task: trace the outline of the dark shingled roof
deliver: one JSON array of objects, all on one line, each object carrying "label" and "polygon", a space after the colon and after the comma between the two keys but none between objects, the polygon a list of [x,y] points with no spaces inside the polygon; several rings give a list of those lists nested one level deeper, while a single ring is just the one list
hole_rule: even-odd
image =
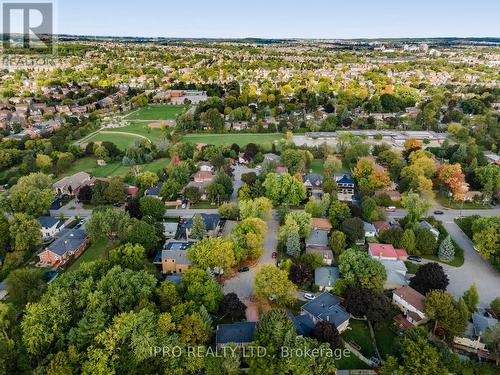
[{"label": "dark shingled roof", "polygon": [[52,227],[59,222],[59,219],[56,218],[51,216],[42,216],[37,219],[42,228],[50,228]]},{"label": "dark shingled roof", "polygon": [[56,241],[55,241],[47,247],[47,251],[48,250],[60,256],[64,255],[67,252],[74,251],[77,249],[86,241],[87,237],[84,231],[80,229],[63,229],[58,233]]},{"label": "dark shingled roof", "polygon": [[217,326],[216,337],[216,344],[227,344],[232,342],[240,344],[241,343],[249,343],[253,341],[254,334],[256,323],[254,322],[238,322],[240,323],[226,324],[221,324]]},{"label": "dark shingled roof", "polygon": [[[199,214],[202,218],[208,231],[213,230],[214,230],[220,221],[220,215],[218,214],[208,214],[203,213]],[[185,228],[191,229],[193,222],[193,218],[188,218],[183,225],[184,229]]]},{"label": "dark shingled roof", "polygon": [[160,181],[158,184],[148,189],[145,194],[147,196],[159,196],[160,194],[161,189],[164,183],[163,181]]},{"label": "dark shingled roof", "polygon": [[325,292],[308,302],[302,306],[302,309],[315,317],[319,320],[326,321],[335,324],[336,327],[340,326],[344,322],[349,320],[349,315],[343,308],[340,304],[340,302],[337,297],[328,292]]}]

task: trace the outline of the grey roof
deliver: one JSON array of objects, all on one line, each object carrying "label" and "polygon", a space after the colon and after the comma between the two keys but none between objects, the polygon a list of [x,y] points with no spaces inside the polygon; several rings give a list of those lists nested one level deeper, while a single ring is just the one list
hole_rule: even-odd
[{"label": "grey roof", "polygon": [[422,220],[421,222],[420,220],[419,226],[423,228],[431,230],[432,228],[433,230],[433,226],[431,224],[424,220]]},{"label": "grey roof", "polygon": [[227,324],[221,324],[217,326],[216,335],[216,344],[241,343],[249,343],[253,341],[254,334],[256,323],[254,322],[237,322],[239,323]]},{"label": "grey roof", "polygon": [[374,225],[370,223],[364,221],[363,223],[364,227],[364,231],[367,232],[376,232],[376,229]]},{"label": "grey roof", "polygon": [[264,159],[270,160],[272,161],[276,161],[280,160],[280,156],[277,155],[272,153],[267,153],[263,155],[264,157]]},{"label": "grey roof", "polygon": [[176,285],[180,285],[183,275],[182,273],[178,273],[174,274],[168,275],[165,277],[165,281],[169,281],[175,283]]},{"label": "grey roof", "polygon": [[168,222],[167,223],[163,223],[165,233],[166,232],[176,232],[178,227],[178,223]]},{"label": "grey roof", "polygon": [[162,250],[161,257],[163,259],[175,259],[176,263],[189,265],[191,262],[187,257],[187,255],[185,251],[179,250]]},{"label": "grey roof", "polygon": [[314,186],[318,187],[322,185],[324,177],[321,175],[315,173],[311,173],[303,176],[303,182],[305,183],[309,181],[310,182],[312,186]]},{"label": "grey roof", "polygon": [[399,260],[378,260],[383,265],[386,270],[387,277],[385,285],[396,286],[394,285],[404,286],[408,285],[408,281],[406,278],[407,268],[403,261]]},{"label": "grey roof", "polygon": [[325,292],[308,302],[302,306],[302,310],[314,316],[317,320],[327,321],[336,325],[337,327],[349,320],[349,315],[343,308],[340,304],[340,302],[337,297],[328,292]]},{"label": "grey roof", "polygon": [[296,330],[297,335],[307,337],[311,336],[313,330],[315,326],[314,322],[310,317],[309,315],[300,315],[296,317],[292,316],[292,320]]},{"label": "grey roof", "polygon": [[315,285],[322,286],[326,286],[333,287],[338,279],[340,278],[340,273],[338,267],[320,267],[315,269]]},{"label": "grey roof", "polygon": [[305,239],[306,246],[307,245],[316,245],[327,246],[328,244],[328,231],[321,230],[317,229],[313,229],[309,237]]},{"label": "grey roof", "polygon": [[481,336],[485,330],[497,324],[498,320],[494,318],[485,310],[480,310],[473,314],[472,319],[474,328],[474,332],[476,336]]},{"label": "grey roof", "polygon": [[158,184],[146,190],[145,195],[148,196],[159,196],[160,194],[161,189],[164,183],[163,181],[160,181]]},{"label": "grey roof", "polygon": [[[203,213],[199,214],[202,218],[208,231],[216,229],[217,226],[220,221],[220,215],[218,214],[208,214]],[[188,218],[183,225],[184,227],[189,229],[192,227],[193,219],[194,218]]]},{"label": "grey roof", "polygon": [[37,219],[42,228],[50,228],[59,223],[59,219],[56,218],[51,216],[42,216]]},{"label": "grey roof", "polygon": [[85,232],[81,229],[63,229],[58,233],[57,238],[54,242],[47,247],[47,251],[48,250],[62,257],[65,253],[77,250],[87,239]]}]

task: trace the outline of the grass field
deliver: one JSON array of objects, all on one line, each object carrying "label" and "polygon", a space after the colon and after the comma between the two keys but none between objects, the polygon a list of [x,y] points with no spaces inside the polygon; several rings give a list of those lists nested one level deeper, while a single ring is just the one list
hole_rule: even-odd
[{"label": "grass field", "polygon": [[241,147],[246,145],[249,143],[254,143],[259,144],[265,142],[271,143],[278,140],[284,139],[282,134],[250,134],[247,133],[243,134],[195,134],[187,135],[182,138],[182,142],[187,143],[204,143],[218,145],[230,145],[234,143],[238,144]]},{"label": "grass field", "polygon": [[350,352],[348,356],[342,356],[342,358],[338,360],[335,360],[335,365],[337,369],[342,370],[365,370],[370,369],[370,367],[359,359],[353,354],[351,353]]},{"label": "grass field", "polygon": [[149,105],[149,106],[142,108],[137,111],[133,112],[124,118],[128,120],[147,120],[151,121],[158,120],[164,120],[175,119],[177,115],[184,111],[184,106],[164,105]]},{"label": "grass field", "polygon": [[[86,172],[96,177],[103,177],[124,176],[129,172],[130,167],[122,165],[120,161],[116,162],[111,162],[104,166],[97,166],[95,157],[86,157],[76,161],[70,169],[57,177],[57,179],[74,174],[81,171]],[[168,165],[170,160],[167,158],[162,158],[140,166],[140,172],[149,171],[155,173],[164,168]]]},{"label": "grass field", "polygon": [[489,209],[493,208],[489,205],[482,204],[480,203],[468,202],[464,202],[462,207],[462,202],[453,201],[455,200],[451,199],[451,204],[449,198],[442,195],[437,194],[435,198],[435,200],[443,206],[448,208],[455,209]]},{"label": "grass field", "polygon": [[323,168],[324,164],[324,160],[322,159],[314,159],[311,164],[311,168],[313,172],[314,173],[323,175],[324,174],[324,170]]},{"label": "grass field", "polygon": [[135,136],[126,134],[121,134],[117,131],[116,134],[102,133],[98,133],[89,138],[85,140],[86,143],[91,142],[102,141],[100,142],[107,141],[112,142],[120,149],[125,150],[131,143],[140,138]]},{"label": "grass field", "polygon": [[137,134],[145,137],[149,139],[153,142],[158,139],[162,137],[163,133],[162,129],[152,128],[149,127],[149,123],[145,122],[131,122],[130,125],[124,127],[118,128],[109,128],[105,129],[106,132],[129,133]]},{"label": "grass field", "polygon": [[77,270],[83,262],[89,262],[104,258],[107,254],[107,252],[109,245],[109,240],[105,239],[101,239],[94,242],[66,269],[66,272]]},{"label": "grass field", "polygon": [[394,343],[397,336],[396,333],[389,323],[384,324],[378,327],[374,327],[374,331],[378,349],[382,358],[380,359],[385,359],[389,355],[393,355],[395,352],[395,347]]}]

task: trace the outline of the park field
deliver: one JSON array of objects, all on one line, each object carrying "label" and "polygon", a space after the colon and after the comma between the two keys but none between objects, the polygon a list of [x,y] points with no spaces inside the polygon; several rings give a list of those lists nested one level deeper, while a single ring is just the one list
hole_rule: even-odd
[{"label": "park field", "polygon": [[185,108],[184,106],[166,105],[149,105],[149,106],[142,108],[127,115],[125,117],[126,120],[134,121],[135,120],[143,121],[168,120],[175,120],[176,117],[183,112]]},{"label": "park field", "polygon": [[[130,169],[130,167],[122,165],[120,161],[114,162],[110,162],[104,166],[98,166],[94,157],[85,157],[76,161],[69,170],[58,176],[57,179],[74,174],[81,171],[86,172],[95,177],[109,177],[120,176],[124,177]],[[139,165],[140,172],[149,171],[155,173],[166,167],[170,161],[168,158],[162,158],[143,165]]]},{"label": "park field", "polygon": [[126,150],[130,144],[132,144],[135,140],[141,138],[136,135],[128,134],[124,134],[119,132],[107,133],[99,132],[88,138],[85,138],[85,143],[95,142],[99,141],[103,142],[106,141],[113,142],[118,148],[122,150]]},{"label": "park field", "polygon": [[230,145],[234,143],[238,144],[241,147],[245,146],[249,143],[253,143],[260,144],[265,142],[270,143],[284,139],[283,134],[260,134],[238,133],[229,133],[225,134],[193,134],[187,135],[182,138],[182,142],[187,143],[203,143],[217,145]]},{"label": "park field", "polygon": [[129,133],[144,137],[148,139],[153,142],[162,137],[164,134],[163,130],[158,128],[153,128],[149,127],[149,123],[141,122],[131,122],[128,126],[117,128],[109,128],[105,129],[103,134],[110,134],[107,132],[125,133]]}]

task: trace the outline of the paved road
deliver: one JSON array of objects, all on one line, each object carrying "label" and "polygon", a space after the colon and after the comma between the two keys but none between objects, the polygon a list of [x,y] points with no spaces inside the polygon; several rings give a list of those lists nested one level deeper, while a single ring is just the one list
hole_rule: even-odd
[{"label": "paved road", "polygon": [[232,279],[226,281],[224,287],[224,294],[235,292],[242,301],[248,300],[253,293],[253,283],[254,277],[257,271],[262,265],[275,263],[275,261],[272,257],[272,253],[276,251],[278,240],[279,219],[277,213],[273,209],[271,218],[266,221],[267,225],[267,230],[264,242],[264,253],[260,258],[256,266],[251,268],[248,272],[240,273],[236,274]]},{"label": "paved road", "polygon": [[92,214],[92,210],[88,209],[84,209],[82,204],[77,202],[73,199],[61,208],[57,210],[50,210],[50,215],[53,217],[60,217],[62,213],[65,217],[76,216],[83,218],[90,217]]},{"label": "paved road", "polygon": [[[473,244],[454,221],[454,219],[463,216],[470,216],[474,215],[487,216],[493,216],[500,215],[500,208],[463,210],[447,209],[435,203],[435,206],[430,209],[428,214],[432,216],[435,209],[439,209],[443,211],[443,215],[434,215],[437,219],[441,221],[453,240],[464,250],[464,264],[460,267],[454,267],[441,263],[449,278],[450,282],[448,289],[451,293],[457,297],[461,297],[474,281],[476,283],[480,299],[480,305],[484,306],[488,305],[495,298],[500,296],[500,273],[495,270],[488,261],[482,258],[474,249]],[[406,216],[406,210],[398,210],[388,216],[394,218]]]}]

